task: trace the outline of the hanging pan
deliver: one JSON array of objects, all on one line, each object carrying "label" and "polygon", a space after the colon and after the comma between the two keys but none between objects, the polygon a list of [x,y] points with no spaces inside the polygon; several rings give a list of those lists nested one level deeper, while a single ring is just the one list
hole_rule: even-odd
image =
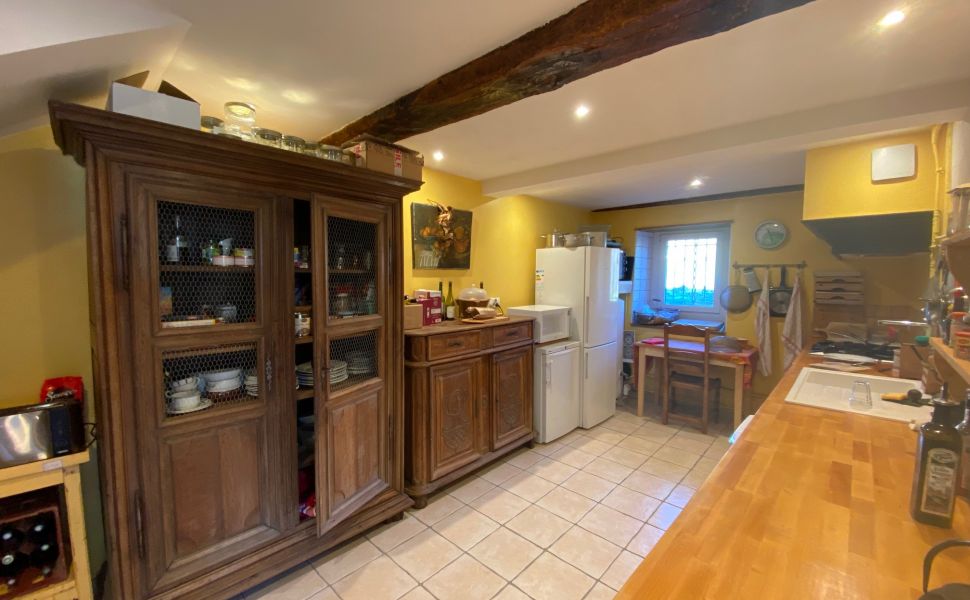
[{"label": "hanging pan", "polygon": [[787,272],[786,267],[781,266],[781,282],[779,287],[771,287],[769,294],[769,315],[779,317],[787,315],[791,301],[792,289],[787,283]]},{"label": "hanging pan", "polygon": [[751,306],[753,299],[748,287],[739,284],[739,272],[735,268],[734,284],[727,287],[720,293],[720,303],[723,308],[729,312],[736,313],[744,312]]}]

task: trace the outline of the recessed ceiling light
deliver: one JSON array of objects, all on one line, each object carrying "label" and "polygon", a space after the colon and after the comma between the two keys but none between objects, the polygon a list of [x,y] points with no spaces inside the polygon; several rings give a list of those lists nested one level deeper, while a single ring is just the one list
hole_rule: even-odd
[{"label": "recessed ceiling light", "polygon": [[259,83],[240,77],[233,78],[225,77],[224,80],[227,84],[235,88],[246,91],[253,91],[257,90],[261,87]]},{"label": "recessed ceiling light", "polygon": [[698,188],[704,185],[704,180],[698,177],[696,178],[695,178],[689,182],[688,186],[692,188]]},{"label": "recessed ceiling light", "polygon": [[584,118],[588,115],[590,111],[589,107],[584,104],[581,104],[575,108],[574,113],[576,117],[580,119]]},{"label": "recessed ceiling light", "polygon": [[300,104],[310,104],[315,101],[315,97],[310,93],[288,88],[281,93],[282,97],[292,102]]},{"label": "recessed ceiling light", "polygon": [[444,158],[444,154],[441,150],[437,150],[432,153],[432,155],[433,159],[438,162],[442,161]]},{"label": "recessed ceiling light", "polygon": [[880,27],[888,27],[901,23],[905,18],[905,12],[899,9],[888,12],[879,22]]}]

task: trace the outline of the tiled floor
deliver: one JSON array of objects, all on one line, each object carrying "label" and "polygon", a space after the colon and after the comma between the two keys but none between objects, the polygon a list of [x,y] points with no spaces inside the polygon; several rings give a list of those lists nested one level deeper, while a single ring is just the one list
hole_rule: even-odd
[{"label": "tiled floor", "polygon": [[662,425],[655,420],[620,411],[613,418],[591,430],[577,430],[555,442],[520,451],[435,495],[424,510],[409,510],[403,520],[378,529],[245,594],[245,599],[326,600],[417,600],[423,599],[454,600],[570,600],[611,598],[657,542],[729,446],[723,435],[703,435],[693,429]]}]

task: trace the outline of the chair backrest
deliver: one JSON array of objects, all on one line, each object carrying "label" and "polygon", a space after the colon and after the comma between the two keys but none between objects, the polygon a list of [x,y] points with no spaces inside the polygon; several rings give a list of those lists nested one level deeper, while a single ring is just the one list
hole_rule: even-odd
[{"label": "chair backrest", "polygon": [[[711,329],[690,325],[667,324],[664,328],[664,364],[669,376],[673,363],[679,360],[696,363],[701,362],[703,366],[703,373],[706,380],[710,367],[711,337],[714,333]],[[700,343],[703,347],[702,360],[698,362],[698,354],[697,350],[687,351],[671,347],[671,336],[688,341]]]}]

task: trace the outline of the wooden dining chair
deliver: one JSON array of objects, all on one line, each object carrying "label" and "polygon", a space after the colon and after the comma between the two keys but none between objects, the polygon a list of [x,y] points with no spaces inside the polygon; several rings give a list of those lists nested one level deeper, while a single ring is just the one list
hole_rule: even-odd
[{"label": "wooden dining chair", "polygon": [[[671,418],[697,426],[706,434],[708,430],[710,411],[710,401],[713,400],[714,418],[717,422],[720,394],[721,380],[710,376],[711,337],[714,332],[710,329],[687,325],[668,324],[664,328],[663,356],[664,360],[663,378],[662,421],[666,425]],[[677,391],[699,393],[701,400],[700,417],[676,412]],[[688,341],[702,344],[703,352],[671,348],[671,336]]]}]

